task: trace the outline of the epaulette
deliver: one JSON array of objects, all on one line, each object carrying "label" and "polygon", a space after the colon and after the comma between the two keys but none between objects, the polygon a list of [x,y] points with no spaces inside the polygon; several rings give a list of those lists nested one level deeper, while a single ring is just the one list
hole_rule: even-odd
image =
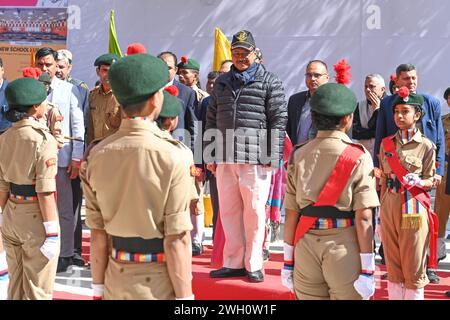
[{"label": "epaulette", "polygon": [[367,152],[369,151],[361,144],[356,142],[350,141],[352,142],[341,140],[345,143],[351,145],[353,145],[361,149],[362,151]]},{"label": "epaulette", "polygon": [[312,140],[308,140],[304,142],[299,144],[294,145],[288,161],[288,165],[293,164],[294,162],[294,158],[295,152],[299,149],[304,146]]},{"label": "epaulette", "polygon": [[154,132],[155,135],[160,138],[174,145],[179,145],[181,142],[173,137],[168,131],[163,130],[159,129],[161,131],[159,132]]},{"label": "epaulette", "polygon": [[92,149],[104,139],[102,138],[97,138],[99,139],[94,139],[88,146],[86,149],[85,153],[84,153],[82,161],[86,161]]}]

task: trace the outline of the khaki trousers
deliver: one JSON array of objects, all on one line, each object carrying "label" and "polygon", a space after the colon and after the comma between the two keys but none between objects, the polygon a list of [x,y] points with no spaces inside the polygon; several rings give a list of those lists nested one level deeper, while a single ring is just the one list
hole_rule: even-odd
[{"label": "khaki trousers", "polygon": [[217,167],[217,186],[219,194],[219,205],[220,209],[219,213],[225,236],[225,242],[223,251],[224,267],[237,269],[245,267],[246,271],[254,272],[262,269],[263,265],[262,251],[265,231],[265,205],[269,195],[272,169],[264,167],[260,165],[244,164],[219,164]]},{"label": "khaki trousers", "polygon": [[438,238],[444,238],[446,233],[446,226],[448,221],[450,210],[450,195],[445,194],[445,189],[448,171],[446,165],[444,176],[440,185],[436,188],[435,205],[435,211],[438,217],[439,225]]},{"label": "khaki trousers", "polygon": [[109,256],[109,260],[105,275],[105,281],[104,300],[175,300],[175,295],[174,290],[167,269],[166,263],[142,263],[120,262]]},{"label": "khaki trousers", "polygon": [[50,261],[41,253],[40,248],[46,239],[46,235],[41,212],[37,202],[33,202],[22,204],[17,204],[9,200],[3,212],[4,219],[2,229],[3,242],[7,256],[7,262],[9,271],[10,283],[8,293],[8,300],[52,300],[58,258],[58,254]]},{"label": "khaki trousers", "polygon": [[294,289],[297,300],[361,300],[362,298],[355,290],[353,284],[358,279],[361,269],[359,244],[357,240],[355,227],[349,227],[345,228],[337,228],[326,230],[309,230],[297,244],[295,248]]},{"label": "khaki trousers", "polygon": [[427,251],[429,242],[428,233],[428,224],[426,214],[422,215],[422,225],[420,229],[401,229],[402,216],[401,211],[402,201],[400,193],[394,193],[386,192],[381,203],[381,228],[387,272],[388,272],[388,281],[396,283],[404,283],[407,289],[419,289],[430,283],[425,272]]}]

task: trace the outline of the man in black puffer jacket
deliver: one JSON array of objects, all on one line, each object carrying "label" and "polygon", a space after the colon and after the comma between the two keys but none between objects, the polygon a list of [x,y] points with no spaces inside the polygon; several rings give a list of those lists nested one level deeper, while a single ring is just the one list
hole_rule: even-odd
[{"label": "man in black puffer jacket", "polygon": [[214,278],[223,278],[241,276],[247,276],[251,282],[260,282],[264,281],[262,249],[264,239],[265,215],[265,205],[269,193],[272,169],[278,166],[283,154],[283,147],[287,117],[287,110],[283,86],[277,76],[265,70],[263,65],[256,63],[255,43],[252,35],[249,31],[243,30],[233,36],[231,47],[233,64],[231,71],[219,77],[216,81],[207,112],[206,131],[204,137],[204,154],[208,169],[216,173],[219,196],[220,217],[226,238],[223,254],[224,267],[209,274]]}]

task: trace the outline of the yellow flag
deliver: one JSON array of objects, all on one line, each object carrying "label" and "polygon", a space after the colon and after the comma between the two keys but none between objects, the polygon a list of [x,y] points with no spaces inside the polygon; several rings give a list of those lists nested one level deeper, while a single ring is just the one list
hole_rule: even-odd
[{"label": "yellow flag", "polygon": [[111,10],[110,19],[109,39],[109,53],[115,54],[119,56],[120,57],[122,57],[122,53],[117,39],[117,35],[115,26],[115,22],[114,17],[115,13],[114,10]]},{"label": "yellow flag", "polygon": [[35,59],[35,55],[36,53],[35,48],[31,48],[30,57],[30,67],[35,67],[35,63],[36,63]]},{"label": "yellow flag", "polygon": [[223,61],[227,60],[231,60],[231,46],[229,41],[219,28],[215,27],[215,39],[214,52],[213,67],[213,71],[219,71],[220,68]]}]

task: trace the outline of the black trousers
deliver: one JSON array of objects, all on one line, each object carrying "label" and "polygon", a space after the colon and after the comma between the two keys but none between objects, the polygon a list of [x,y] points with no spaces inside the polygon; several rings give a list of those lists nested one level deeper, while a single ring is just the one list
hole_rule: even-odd
[{"label": "black trousers", "polygon": [[77,253],[81,255],[82,251],[82,223],[81,218],[82,196],[83,196],[81,186],[81,182],[79,176],[75,179],[71,180],[73,197],[73,205],[75,218],[74,243],[74,253]]},{"label": "black trousers", "polygon": [[215,176],[211,174],[211,177],[209,181],[210,185],[210,189],[211,199],[213,211],[213,233],[212,238],[214,241],[215,229],[219,212],[219,200],[217,186],[217,181]]}]

